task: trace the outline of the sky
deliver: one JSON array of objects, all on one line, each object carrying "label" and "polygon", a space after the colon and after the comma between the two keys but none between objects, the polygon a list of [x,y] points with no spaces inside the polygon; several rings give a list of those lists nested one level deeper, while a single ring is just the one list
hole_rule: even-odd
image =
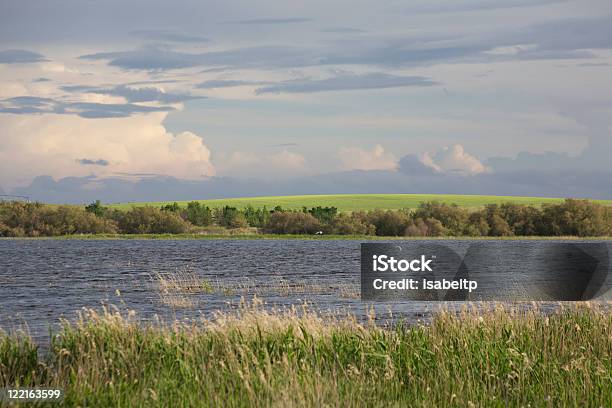
[{"label": "sky", "polygon": [[276,194],[357,193],[450,193],[612,198],[612,3],[607,0],[566,1],[562,0],[334,1],[171,1],[0,0],[0,194],[16,194],[47,202],[126,201],[196,199]]}]

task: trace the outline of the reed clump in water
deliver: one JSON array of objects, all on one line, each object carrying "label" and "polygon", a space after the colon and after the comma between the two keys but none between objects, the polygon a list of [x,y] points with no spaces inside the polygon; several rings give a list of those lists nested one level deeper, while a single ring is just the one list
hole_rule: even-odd
[{"label": "reed clump in water", "polygon": [[358,283],[337,283],[333,285],[316,281],[292,280],[280,276],[276,276],[264,282],[244,276],[238,281],[232,282],[212,281],[199,275],[196,271],[189,268],[183,268],[175,271],[153,274],[151,278],[154,288],[159,292],[160,303],[177,308],[194,308],[197,304],[197,299],[194,299],[194,295],[204,295],[216,294],[226,296],[255,296],[259,297],[278,296],[286,297],[300,295],[327,294],[336,295],[342,298],[350,298],[355,299],[359,298],[359,288]]},{"label": "reed clump in water", "polygon": [[427,326],[379,327],[371,321],[363,323],[350,316],[323,316],[304,308],[269,311],[255,302],[234,313],[220,313],[201,324],[143,325],[132,315],[110,310],[84,312],[76,323],[66,324],[54,339],[48,357],[37,356],[37,348],[26,336],[0,335],[0,387],[25,386],[63,387],[66,391],[65,405],[73,406],[406,406],[612,406],[612,317],[608,310],[593,306],[569,307],[548,316],[534,311],[513,311],[496,306],[489,310],[465,310],[458,314],[442,312]]}]

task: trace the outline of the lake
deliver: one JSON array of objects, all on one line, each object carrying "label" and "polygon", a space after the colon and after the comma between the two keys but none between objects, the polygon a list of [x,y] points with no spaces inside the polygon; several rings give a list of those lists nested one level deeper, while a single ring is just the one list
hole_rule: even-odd
[{"label": "lake", "polygon": [[[427,319],[442,306],[453,308],[461,307],[462,302],[394,302],[362,303],[359,298],[360,256],[360,241],[347,240],[104,240],[0,239],[0,327],[7,331],[26,325],[35,340],[46,341],[50,328],[56,328],[60,318],[74,319],[78,310],[105,305],[116,305],[122,310],[135,310],[141,319],[148,320],[160,317],[165,321],[177,319],[197,319],[219,310],[235,309],[243,298],[249,300],[255,295],[264,300],[269,308],[309,303],[322,312],[351,312],[363,318],[373,306],[379,320],[404,320],[411,323]],[[159,277],[177,276],[196,276],[210,283],[212,290],[183,293],[160,290]],[[544,303],[538,306],[546,311],[554,309],[558,303]],[[529,245],[538,245],[538,241],[529,241]],[[529,302],[520,307],[532,307]]]}]

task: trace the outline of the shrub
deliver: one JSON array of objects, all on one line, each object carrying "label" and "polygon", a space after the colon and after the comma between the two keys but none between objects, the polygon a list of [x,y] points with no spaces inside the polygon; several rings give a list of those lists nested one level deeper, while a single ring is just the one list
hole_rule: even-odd
[{"label": "shrub", "polygon": [[410,223],[408,215],[403,212],[389,210],[385,211],[381,210],[374,210],[368,214],[369,222],[375,226],[376,235],[383,236],[403,236]]},{"label": "shrub", "polygon": [[439,220],[433,218],[429,218],[425,220],[418,218],[408,224],[404,232],[404,236],[430,236],[428,237],[444,236],[448,234],[446,229]]},{"label": "shrub", "polygon": [[226,206],[221,209],[216,209],[215,213],[215,217],[218,224],[227,228],[243,228],[248,226],[247,221],[243,213],[234,207]]},{"label": "shrub", "polygon": [[345,214],[340,214],[334,217],[331,223],[329,232],[334,234],[345,235],[375,235],[376,231],[376,227],[368,222],[366,217],[361,217],[358,213],[357,215],[353,214],[349,215]]},{"label": "shrub", "polygon": [[185,233],[190,229],[190,225],[182,219],[179,215],[169,211],[163,211],[157,208],[147,206],[143,207],[134,207],[127,211],[122,212],[118,211],[114,213],[118,218],[118,222],[119,228],[122,233],[132,234],[137,233]]},{"label": "shrub", "polygon": [[265,207],[256,209],[249,205],[244,209],[243,213],[247,222],[249,226],[254,227],[262,228],[266,226],[270,218],[271,212]]},{"label": "shrub", "polygon": [[314,217],[311,214],[302,212],[275,212],[271,214],[270,219],[265,229],[267,232],[281,234],[314,234],[322,229],[321,223]]},{"label": "shrub", "polygon": [[511,203],[504,203],[499,208],[501,215],[509,225],[512,230],[514,235],[523,236],[538,235],[542,235],[543,228],[542,223],[542,213],[540,209],[532,206],[528,206]]},{"label": "shrub", "polygon": [[483,211],[484,215],[486,218],[489,228],[488,236],[510,236],[514,235],[512,229],[504,217],[504,215],[497,204],[490,204],[492,205],[487,205]]},{"label": "shrub", "polygon": [[488,221],[486,215],[484,211],[478,211],[469,215],[468,222],[464,231],[466,236],[488,236],[490,229]]},{"label": "shrub", "polygon": [[542,213],[543,229],[544,235],[563,235],[586,236],[603,236],[612,234],[612,210],[608,207],[585,200],[567,199],[563,204],[553,205],[544,205]]},{"label": "shrub", "polygon": [[51,236],[73,234],[83,234],[116,233],[116,224],[111,220],[101,218],[76,206],[59,206],[55,207],[47,206],[37,203],[10,202],[0,204],[0,236]]},{"label": "shrub", "polygon": [[435,201],[421,203],[412,216],[415,219],[420,218],[424,220],[431,219],[435,219],[441,222],[448,235],[459,236],[464,235],[464,230],[468,220],[469,214],[466,209],[459,207],[455,204],[440,203]]}]

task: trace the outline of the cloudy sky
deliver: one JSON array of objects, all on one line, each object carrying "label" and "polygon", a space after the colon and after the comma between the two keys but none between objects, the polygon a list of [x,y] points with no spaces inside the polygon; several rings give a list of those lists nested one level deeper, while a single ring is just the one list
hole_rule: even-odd
[{"label": "cloudy sky", "polygon": [[608,0],[565,1],[545,0],[349,1],[170,1],[0,0],[0,194],[24,194],[36,199],[57,202],[181,199],[270,194],[377,192],[509,194],[612,198],[612,3]]}]

